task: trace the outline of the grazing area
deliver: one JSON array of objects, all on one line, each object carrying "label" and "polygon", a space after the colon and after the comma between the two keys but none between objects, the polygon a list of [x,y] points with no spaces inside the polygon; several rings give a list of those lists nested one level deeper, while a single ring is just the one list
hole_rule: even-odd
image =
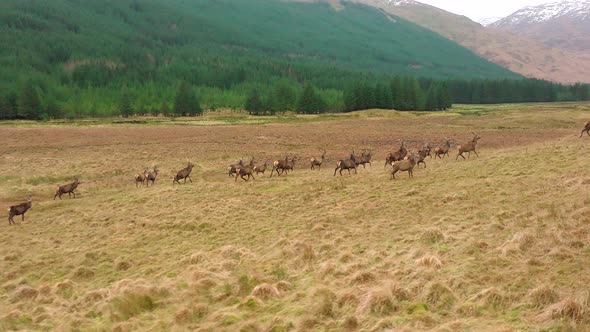
[{"label": "grazing area", "polygon": [[[590,329],[590,153],[590,137],[578,135],[590,117],[590,103],[557,103],[513,105],[457,106],[447,112],[423,113],[371,110],[338,115],[255,117],[218,113],[196,118],[162,121],[145,118],[145,123],[99,120],[59,123],[0,123],[0,207],[6,211],[0,229],[0,330],[161,331],[512,331],[581,331]],[[419,154],[428,167],[413,167],[412,179],[403,171],[391,180],[392,165],[383,166],[384,159],[402,148],[410,154],[432,147],[432,158]],[[349,159],[352,150],[364,158],[370,153],[373,163],[333,176],[337,161]],[[8,208],[26,202],[30,195],[34,201],[24,220],[15,217],[16,225],[8,225]],[[80,181],[75,197],[52,200],[60,185]],[[256,173],[249,163],[253,156],[256,165],[276,168],[272,161],[284,163],[280,176]],[[456,160],[457,147],[473,140],[477,134],[477,154]],[[148,186],[134,176],[146,174],[157,169],[157,180]],[[448,157],[435,158],[435,147],[446,147],[449,140]],[[310,158],[322,161],[321,168],[311,170]]]}]

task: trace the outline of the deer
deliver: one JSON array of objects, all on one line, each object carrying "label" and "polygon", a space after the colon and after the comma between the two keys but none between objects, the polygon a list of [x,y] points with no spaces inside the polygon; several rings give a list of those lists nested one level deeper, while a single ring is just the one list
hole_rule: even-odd
[{"label": "deer", "polygon": [[581,138],[583,133],[586,132],[589,137],[590,135],[590,121],[586,123],[585,126],[580,135],[579,138]]},{"label": "deer", "polygon": [[386,158],[384,168],[389,164],[396,161],[403,160],[406,156],[408,152],[404,145],[404,143],[402,140],[399,150],[389,154]]},{"label": "deer", "polygon": [[284,160],[275,160],[273,163],[273,167],[271,171],[271,176],[272,178],[273,172],[277,171],[276,172],[279,177],[282,173],[279,173],[279,170],[283,171],[286,165],[289,161],[288,160],[288,155],[287,157],[286,155]]},{"label": "deer", "polygon": [[281,175],[284,172],[288,173],[288,171],[293,171],[294,169],[295,164],[296,160],[296,157],[293,157],[290,162],[288,160],[282,169]]},{"label": "deer", "polygon": [[192,180],[190,176],[190,175],[194,166],[194,164],[193,163],[189,161],[187,167],[177,172],[173,179],[173,186],[175,182],[176,183],[180,184],[179,180],[184,178],[184,184],[186,184],[186,179],[188,178],[192,184]]},{"label": "deer", "polygon": [[354,150],[352,150],[351,154],[349,158],[350,159],[342,159],[338,161],[337,160],[336,167],[334,172],[334,176],[335,176],[337,171],[340,170],[339,172],[342,177],[342,170],[348,170],[349,174],[351,174],[351,169],[354,169],[356,175],[357,173],[357,159],[355,155]]},{"label": "deer", "polygon": [[366,153],[364,149],[360,157],[356,158],[355,163],[356,161],[357,166],[360,165],[362,165],[364,169],[367,163],[371,166],[372,151],[369,151],[369,153]]},{"label": "deer", "polygon": [[450,140],[446,138],[443,139],[445,139],[445,143],[444,145],[435,147],[434,152],[435,158],[437,157],[441,159],[446,155],[447,156],[449,156],[449,153],[448,153],[451,146]]},{"label": "deer", "polygon": [[153,186],[159,173],[159,168],[158,170],[157,166],[154,166],[153,171],[149,172],[148,173],[146,179],[146,186],[149,186],[150,180]]},{"label": "deer", "polygon": [[231,176],[236,173],[236,169],[244,165],[244,163],[242,159],[240,159],[238,163],[231,165],[228,168],[228,176]]},{"label": "deer", "polygon": [[469,142],[463,145],[459,145],[458,148],[458,154],[456,157],[456,161],[460,155],[463,159],[466,159],[463,154],[463,153],[467,152],[468,154],[468,158],[470,157],[470,153],[473,152],[475,153],[477,157],[479,157],[476,151],[476,147],[478,140],[482,138],[473,132],[472,131],[473,137],[473,139]]},{"label": "deer", "polygon": [[407,171],[409,176],[409,178],[413,178],[413,168],[415,167],[417,158],[415,156],[411,155],[406,157],[405,158],[404,160],[392,162],[393,170],[392,168],[391,176],[391,180],[395,179],[395,174],[400,171]]},{"label": "deer", "polygon": [[416,157],[416,164],[419,169],[421,163],[422,165],[423,163],[425,169],[426,167],[425,159],[428,155],[429,157],[429,150],[422,148],[422,149],[418,151],[418,153]]},{"label": "deer", "polygon": [[311,166],[311,170],[314,170],[316,166],[317,167],[319,171],[325,159],[326,150],[323,150],[323,152],[321,156],[321,159],[317,159],[314,157],[313,156],[310,160]]},{"label": "deer", "polygon": [[67,193],[70,198],[72,193],[76,199],[76,195],[75,190],[81,182],[76,178],[75,177],[75,181],[69,184],[59,186],[53,199],[55,200],[56,196],[57,198],[58,196],[61,201],[63,199],[61,198],[63,194]]},{"label": "deer", "polygon": [[16,222],[13,219],[14,216],[22,215],[22,219],[23,223],[25,219],[25,214],[32,206],[32,196],[29,196],[26,203],[23,203],[9,207],[8,212],[9,210],[9,215],[8,219],[9,221],[9,225],[15,224],[16,226]]},{"label": "deer", "polygon": [[253,171],[257,173],[255,174],[258,175],[261,173],[264,174],[268,165],[268,161],[266,159],[265,162],[263,165],[258,165],[254,166]]},{"label": "deer", "polygon": [[[248,181],[251,177],[255,180],[253,173],[254,171],[254,159],[252,158],[249,164],[244,166],[242,166],[236,169],[235,181],[237,181],[239,175],[244,181]],[[243,177],[247,176],[247,179]]]},{"label": "deer", "polygon": [[425,143],[422,148],[422,150],[426,152],[426,156],[432,158],[432,145],[431,147],[430,143]]},{"label": "deer", "polygon": [[135,178],[136,188],[140,185],[143,186],[146,182],[148,174],[148,170],[149,169],[145,168],[143,173],[140,173],[136,174],[134,178]]}]

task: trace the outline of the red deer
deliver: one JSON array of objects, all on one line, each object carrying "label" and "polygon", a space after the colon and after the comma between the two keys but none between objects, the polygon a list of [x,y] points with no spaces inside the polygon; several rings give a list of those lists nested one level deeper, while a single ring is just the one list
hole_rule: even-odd
[{"label": "red deer", "polygon": [[435,159],[437,157],[441,159],[446,155],[447,156],[449,156],[449,150],[451,146],[450,140],[446,138],[445,139],[445,144],[441,146],[437,146],[434,150]]},{"label": "red deer", "polygon": [[473,132],[471,133],[475,136],[473,136],[473,139],[469,142],[463,145],[458,146],[458,154],[456,157],[456,161],[459,156],[460,156],[464,159],[466,159],[463,154],[463,153],[467,152],[468,154],[468,158],[470,157],[470,153],[473,152],[478,156],[477,152],[476,151],[476,147],[478,140],[482,138]]},{"label": "red deer", "polygon": [[148,173],[148,169],[146,168],[143,173],[140,173],[135,175],[135,179],[136,187],[140,186],[139,185],[143,186],[146,182]]},{"label": "red deer", "polygon": [[364,169],[365,167],[365,165],[368,164],[371,166],[372,166],[371,161],[372,156],[372,152],[373,151],[369,150],[369,153],[365,153],[365,151],[364,150],[359,159],[357,160],[356,161],[357,165],[362,165]]},{"label": "red deer", "polygon": [[410,155],[410,156],[406,157],[406,159],[400,161],[392,162],[393,169],[392,170],[391,175],[391,179],[395,179],[395,174],[399,171],[407,171],[409,176],[409,178],[413,178],[413,169],[416,164],[416,159],[418,159],[414,156]]},{"label": "red deer", "polygon": [[422,149],[418,151],[418,155],[416,157],[416,164],[419,169],[421,163],[425,166],[423,167],[426,168],[425,158],[429,155],[429,151],[422,148],[424,149]]},{"label": "red deer", "polygon": [[426,157],[427,156],[431,158],[432,158],[432,145],[431,147],[430,143],[425,143],[422,148],[426,153]]},{"label": "red deer", "polygon": [[[292,170],[295,162],[295,156],[290,162],[287,155],[284,160],[275,160],[273,163],[273,167],[271,171],[271,178],[274,172],[276,171],[277,175],[279,176],[289,169]],[[279,174],[279,170],[281,171]]]},{"label": "red deer", "polygon": [[311,170],[314,170],[316,166],[319,170],[325,159],[326,150],[323,150],[323,154],[321,155],[321,159],[317,159],[314,157],[313,156],[310,160],[311,166]]},{"label": "red deer", "polygon": [[356,157],[353,150],[350,155],[349,159],[342,159],[337,162],[336,167],[334,173],[334,177],[339,169],[339,173],[342,177],[342,170],[348,170],[349,174],[351,174],[350,169],[354,169],[356,175],[357,173],[357,164]]},{"label": "red deer", "polygon": [[254,166],[254,173],[255,171],[257,176],[258,175],[261,173],[264,174],[266,170],[268,162],[269,161],[264,161],[266,162],[262,165],[258,165]]},{"label": "red deer", "polygon": [[590,121],[586,123],[585,126],[580,135],[579,138],[581,138],[583,133],[586,132],[589,137],[590,135]]},{"label": "red deer", "polygon": [[244,163],[242,159],[240,159],[238,163],[231,165],[228,168],[228,176],[231,176],[236,173],[236,169],[244,165]]},{"label": "red deer", "polygon": [[75,181],[69,184],[59,186],[53,199],[55,200],[56,197],[59,197],[60,201],[63,194],[68,193],[68,197],[72,198],[71,197],[72,193],[76,199],[76,195],[75,190],[81,182],[76,178],[75,177]]},{"label": "red deer", "polygon": [[159,170],[156,165],[151,173],[150,171],[147,175],[146,181],[146,185],[149,186],[150,181],[154,186],[157,177],[159,173]]},{"label": "red deer", "polygon": [[404,143],[402,140],[399,150],[389,154],[386,158],[384,168],[389,164],[396,161],[403,160],[406,156],[408,151],[407,150],[404,145]]},{"label": "red deer", "polygon": [[287,173],[294,170],[294,166],[296,161],[296,157],[293,157],[292,159],[285,164],[282,170],[281,175],[283,172]]},{"label": "red deer", "polygon": [[33,197],[29,196],[26,203],[22,203],[17,205],[12,206],[8,209],[9,213],[9,225],[14,224],[16,224],[12,217],[20,215],[22,216],[22,220],[24,223],[25,218],[25,214],[32,206],[32,198]]},{"label": "red deer", "polygon": [[177,172],[173,179],[173,186],[175,182],[176,183],[180,184],[179,180],[184,178],[184,184],[186,184],[186,180],[187,178],[192,182],[190,175],[194,166],[195,165],[191,163],[193,162],[188,162],[188,163],[187,167]]},{"label": "red deer", "polygon": [[[237,181],[238,176],[241,177],[244,181],[248,181],[250,178],[255,179],[253,174],[254,168],[254,159],[252,158],[249,164],[245,166],[242,166],[236,169],[235,181]],[[247,179],[243,177],[247,176]]]}]

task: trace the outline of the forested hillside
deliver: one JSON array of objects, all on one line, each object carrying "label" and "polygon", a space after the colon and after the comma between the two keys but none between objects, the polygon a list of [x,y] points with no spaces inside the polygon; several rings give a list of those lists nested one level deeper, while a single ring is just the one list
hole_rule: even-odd
[{"label": "forested hillside", "polygon": [[[313,112],[349,110],[367,106],[407,109],[441,109],[450,106],[452,85],[440,82],[450,80],[474,80],[520,79],[517,75],[476,56],[466,49],[428,30],[368,6],[347,3],[337,9],[325,3],[293,3],[270,0],[132,0],[110,1],[86,0],[5,0],[0,3],[0,97],[0,118],[82,117],[87,116],[144,114],[197,114],[202,110],[222,107],[247,108],[254,112],[296,110]],[[555,95],[566,99],[575,96],[568,87],[557,86]],[[399,98],[414,98],[409,103]]]}]

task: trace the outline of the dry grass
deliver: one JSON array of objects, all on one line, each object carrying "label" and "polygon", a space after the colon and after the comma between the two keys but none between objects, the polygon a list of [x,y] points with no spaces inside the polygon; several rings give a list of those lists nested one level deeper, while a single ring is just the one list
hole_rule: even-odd
[{"label": "dry grass", "polygon": [[[449,113],[425,114],[372,111],[308,120],[259,125],[209,126],[200,125],[102,126],[23,125],[0,128],[0,208],[5,208],[32,193],[35,200],[25,222],[9,228],[7,220],[0,235],[0,330],[303,331],[317,330],[328,331],[476,331],[566,329],[589,330],[588,301],[590,238],[590,176],[586,172],[590,157],[586,151],[590,140],[577,138],[581,123],[590,116],[588,104],[523,105],[518,111],[511,105],[460,107]],[[227,165],[251,154],[260,160],[279,158],[289,151],[303,160],[325,147],[329,166],[350,148],[373,148],[376,167],[361,168],[356,176],[333,177],[331,166],[312,173],[305,165],[297,165],[295,171],[280,177],[258,176],[255,181],[235,183],[225,172]],[[445,135],[459,143],[470,138],[471,129],[481,135],[480,158],[457,161],[450,159],[429,161],[428,168],[415,171],[415,178],[390,181],[381,163],[386,153],[401,139],[439,143]],[[69,181],[74,175],[83,180],[77,199],[51,200],[55,185]],[[155,186],[135,188],[132,177],[138,170],[157,164],[162,172]],[[190,159],[196,164],[192,184],[172,186],[172,175]]]}]

